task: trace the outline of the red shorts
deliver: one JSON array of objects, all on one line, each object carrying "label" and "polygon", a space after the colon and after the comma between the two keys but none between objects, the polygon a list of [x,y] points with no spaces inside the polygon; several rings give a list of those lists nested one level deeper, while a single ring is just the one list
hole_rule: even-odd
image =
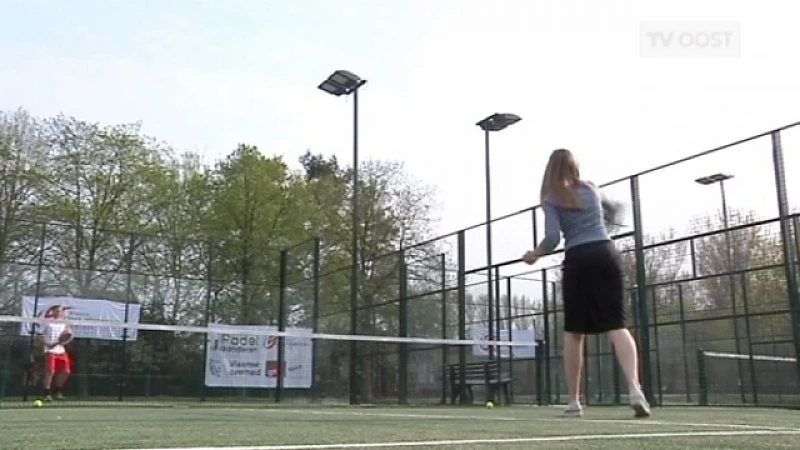
[{"label": "red shorts", "polygon": [[52,374],[57,373],[71,373],[71,361],[68,354],[61,354],[45,353],[45,372]]}]

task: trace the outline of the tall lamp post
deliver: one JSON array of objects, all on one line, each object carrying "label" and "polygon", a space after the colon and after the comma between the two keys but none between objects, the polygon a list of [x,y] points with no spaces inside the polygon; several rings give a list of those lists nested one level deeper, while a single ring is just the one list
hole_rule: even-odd
[{"label": "tall lamp post", "polygon": [[[348,71],[338,69],[317,87],[326,93],[336,96],[353,94],[353,165],[352,222],[352,244],[350,294],[350,319],[351,323],[350,332],[354,336],[357,332],[357,319],[359,272],[359,250],[358,243],[359,215],[359,178],[358,135],[358,91],[367,81]],[[349,371],[350,375],[349,384],[349,398],[350,404],[357,404],[359,398],[358,394],[360,389],[356,363],[357,351],[356,341],[351,339],[350,344]]]},{"label": "tall lamp post", "polygon": [[[735,276],[733,272],[735,269],[734,258],[729,228],[729,217],[726,198],[725,182],[735,177],[729,174],[719,173],[699,178],[695,180],[699,184],[707,186],[718,183],[720,188],[721,203],[726,251],[726,256],[729,275],[729,280],[731,295],[733,322],[733,327],[736,353],[741,355],[736,304],[736,285]],[[746,398],[743,382],[743,371],[741,360],[737,358],[738,378],[738,384],[742,401],[745,404]]]},{"label": "tall lamp post", "polygon": [[[484,131],[485,151],[485,184],[486,194],[485,198],[486,214],[486,234],[487,282],[489,321],[489,330],[490,341],[495,339],[493,304],[494,302],[494,292],[492,280],[492,248],[491,215],[491,181],[490,158],[490,133],[501,131],[510,126],[520,121],[522,118],[514,114],[506,113],[496,113],[487,117],[475,124]],[[494,346],[489,345],[489,359],[492,360],[494,356]],[[497,327],[497,337],[499,341],[499,327]],[[498,360],[500,359],[498,349]]]}]

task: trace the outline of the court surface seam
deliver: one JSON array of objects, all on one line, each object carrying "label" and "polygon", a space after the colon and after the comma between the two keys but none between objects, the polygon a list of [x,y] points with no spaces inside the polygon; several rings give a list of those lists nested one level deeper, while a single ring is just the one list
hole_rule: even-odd
[{"label": "court surface seam", "polygon": [[524,422],[557,422],[574,421],[600,423],[613,423],[639,425],[682,426],[704,428],[735,428],[759,430],[790,431],[800,431],[800,428],[792,427],[781,427],[744,424],[712,423],[699,423],[675,422],[654,420],[650,418],[644,419],[594,419],[585,417],[579,418],[555,417],[536,417],[526,418],[480,415],[457,415],[397,413],[376,412],[334,411],[315,411],[292,409],[276,410],[261,410],[272,412],[285,412],[303,414],[338,416],[371,417],[431,419],[436,420],[470,420]]},{"label": "court surface seam", "polygon": [[800,435],[800,430],[787,430],[783,431],[769,430],[728,430],[726,431],[712,431],[653,433],[606,434],[547,436],[519,438],[445,440],[407,441],[372,443],[307,444],[277,445],[249,446],[187,447],[174,447],[139,449],[119,449],[123,450],[326,450],[349,449],[384,448],[457,446],[461,445],[481,445],[520,444],[542,442],[557,442],[635,439],[670,438],[681,437],[723,437],[769,435]]}]

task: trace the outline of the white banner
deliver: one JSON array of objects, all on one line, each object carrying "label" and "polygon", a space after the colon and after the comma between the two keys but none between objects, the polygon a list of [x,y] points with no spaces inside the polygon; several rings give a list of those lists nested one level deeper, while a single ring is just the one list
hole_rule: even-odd
[{"label": "white banner", "polygon": [[[521,346],[499,346],[501,358],[508,358],[512,350],[514,359],[530,358],[534,358],[536,353],[535,329],[521,330],[511,330],[511,339],[509,339],[509,330],[505,329],[500,329],[500,341],[520,343],[518,342],[531,342],[530,346],[525,345]],[[472,340],[480,341],[493,340],[489,335],[488,328],[471,327]],[[473,345],[473,355],[485,356],[489,354],[489,345],[476,345]]]},{"label": "white banner", "polygon": [[[211,387],[275,388],[277,384],[278,364],[278,338],[274,336],[251,334],[247,330],[257,330],[277,333],[278,328],[274,326],[229,326],[230,333],[208,333],[205,385]],[[310,337],[288,337],[284,339],[284,360],[282,366],[282,385],[286,388],[311,388],[313,378],[312,357],[313,341],[311,337],[312,329],[304,328],[287,328],[287,332],[298,334],[308,334]]]},{"label": "white banner", "polygon": [[[70,297],[39,297],[37,302],[33,296],[22,296],[22,316],[28,318],[34,317],[34,306],[36,306],[35,317],[42,318],[46,310],[51,306],[57,304],[68,305],[71,309],[67,319],[84,320],[90,321],[94,320],[138,324],[140,316],[140,304],[128,303],[127,322],[125,321],[126,309],[125,303],[96,299],[85,299]],[[122,340],[125,329],[106,326],[74,326],[73,331],[75,338],[80,338],[106,340]],[[127,331],[127,340],[136,341],[138,334],[138,329],[130,327]],[[32,323],[23,323],[21,329],[21,335],[30,335]]]}]

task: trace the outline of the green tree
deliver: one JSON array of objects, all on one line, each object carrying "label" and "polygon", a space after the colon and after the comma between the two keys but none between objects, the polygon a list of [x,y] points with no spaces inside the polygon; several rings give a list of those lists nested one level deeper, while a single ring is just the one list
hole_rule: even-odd
[{"label": "green tree", "polygon": [[32,264],[37,261],[41,228],[23,220],[28,216],[50,168],[48,162],[48,146],[42,135],[42,125],[40,121],[30,116],[28,112],[21,109],[10,113],[0,112],[0,207],[0,292],[0,310],[9,313],[19,313],[19,294],[29,290],[35,277]]},{"label": "green tree", "polygon": [[178,160],[169,160],[155,170],[148,186],[151,202],[147,232],[136,255],[135,264],[141,274],[137,278],[139,287],[149,292],[150,302],[143,319],[157,323],[172,323],[203,324],[205,320],[206,280],[211,255],[209,251],[213,241],[207,238],[205,226],[211,203],[210,175],[208,170],[201,165],[198,155],[186,153]]},{"label": "green tree", "polygon": [[275,320],[279,285],[279,255],[281,249],[312,237],[312,232],[306,227],[310,214],[302,179],[290,173],[285,163],[279,158],[269,158],[260,153],[256,147],[241,144],[234,152],[216,166],[211,177],[212,200],[207,223],[208,234],[215,242],[215,277],[223,283],[217,287],[217,298],[214,309],[218,320],[233,324],[264,324]]},{"label": "green tree", "polygon": [[52,150],[51,157],[54,170],[36,202],[36,216],[54,224],[48,227],[46,247],[47,282],[54,290],[81,296],[86,292],[125,289],[125,277],[119,274],[125,270],[125,262],[131,259],[140,241],[133,233],[142,230],[151,220],[149,213],[151,204],[146,187],[161,159],[161,151],[139,133],[139,125],[121,125],[108,127],[60,116],[47,121],[45,135]]}]

